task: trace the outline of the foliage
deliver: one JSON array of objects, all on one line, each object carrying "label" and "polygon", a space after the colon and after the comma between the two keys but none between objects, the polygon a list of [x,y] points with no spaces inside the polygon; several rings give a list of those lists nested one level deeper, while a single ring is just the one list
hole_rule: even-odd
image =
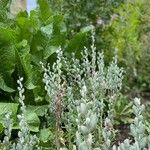
[{"label": "foliage", "polygon": [[[106,62],[108,63],[111,59],[114,53],[118,53],[118,57],[119,63],[125,67],[127,71],[127,78],[129,78],[128,82],[126,82],[126,87],[129,91],[131,86],[135,85],[135,93],[140,91],[144,88],[145,90],[149,88],[149,68],[147,65],[149,61],[149,51],[147,46],[148,44],[148,34],[146,37],[145,31],[147,35],[149,26],[146,16],[148,17],[149,11],[148,6],[149,8],[149,1],[141,1],[137,0],[133,1],[128,0],[126,1],[99,1],[95,0],[91,2],[84,0],[80,1],[80,0],[77,1],[71,0],[72,1],[62,0],[51,1],[53,0],[49,1],[49,2],[52,7],[54,11],[62,12],[65,16],[65,20],[67,23],[67,33],[72,36],[77,32],[83,27],[89,25],[93,25],[95,29],[96,33],[96,44],[99,49],[103,49],[105,53]],[[143,67],[145,68],[143,72]]]},{"label": "foliage", "polygon": [[[74,150],[109,150],[107,149],[120,150],[127,149],[132,150],[137,149],[141,150],[150,148],[149,107],[149,103],[147,104],[145,114],[145,106],[141,104],[140,99],[135,98],[133,104],[129,97],[131,93],[121,93],[123,76],[126,75],[123,85],[130,91],[134,93],[141,89],[148,92],[149,88],[149,49],[148,45],[149,33],[149,26],[148,22],[149,14],[149,1],[131,0],[100,1],[96,0],[91,1],[81,0],[76,1],[72,0],[38,0],[38,7],[29,14],[25,11],[13,16],[9,10],[10,5],[10,1],[0,1],[0,89],[0,137],[1,141],[0,146],[4,149],[21,150],[43,149]],[[121,141],[117,144],[116,127],[123,124],[130,125],[131,130],[128,137],[123,142]],[[89,31],[92,31],[92,41],[89,35]],[[124,72],[123,68],[118,66],[124,66],[127,72]]]},{"label": "foliage", "polygon": [[[88,25],[94,25],[96,28],[96,26],[98,19],[102,18],[108,20],[109,20],[110,16],[113,11],[113,9],[123,2],[123,0],[119,1],[120,0],[113,1],[105,0],[107,1],[99,0],[90,1],[84,0],[80,0],[76,1],[72,0],[49,0],[49,2],[52,7],[54,11],[60,11],[65,14],[65,16],[67,24],[67,28],[68,32],[72,35],[79,31],[82,28]],[[106,6],[108,7],[105,7]]]},{"label": "foliage", "polygon": [[[26,12],[20,12],[13,20],[9,20],[6,24],[2,19],[0,25],[0,57],[1,61],[0,68],[0,89],[4,93],[8,93],[6,99],[10,100],[10,96],[11,97],[16,100],[16,86],[15,81],[19,75],[23,76],[25,80],[25,86],[27,90],[25,94],[29,99],[25,103],[29,104],[33,104],[36,102],[44,103],[41,101],[45,101],[42,79],[41,70],[39,63],[40,61],[49,62],[53,62],[55,59],[55,53],[59,46],[63,47],[67,54],[72,49],[76,50],[78,55],[80,55],[80,51],[83,47],[86,38],[86,34],[92,29],[85,30],[80,32],[71,39],[67,39],[66,34],[66,27],[64,23],[63,15],[53,13],[48,5],[46,0],[43,1],[39,0],[39,8],[36,9],[38,10],[34,10],[30,13],[30,17]],[[79,43],[82,38],[82,42],[80,45]],[[2,95],[1,97],[5,97],[3,93]]]},{"label": "foliage", "polygon": [[113,150],[139,150],[137,149],[141,150],[143,149],[148,150],[150,147],[149,143],[150,137],[150,135],[147,136],[145,133],[145,130],[146,128],[143,121],[144,121],[143,119],[142,112],[144,111],[145,107],[144,105],[141,105],[140,99],[136,98],[134,100],[133,110],[135,115],[134,121],[130,126],[131,134],[134,138],[134,142],[131,144],[129,139],[125,139],[123,143],[119,144],[118,148],[115,147],[117,146],[113,146]]},{"label": "foliage", "polygon": [[0,103],[0,134],[3,130],[3,125],[5,128],[3,119],[6,113],[11,112],[11,116],[15,122],[16,118],[16,116],[18,108],[18,104],[14,103]]},{"label": "foliage", "polygon": [[103,38],[106,43],[105,46],[104,50],[108,60],[116,53],[118,54],[119,63],[121,63],[125,68],[127,72],[127,78],[128,81],[126,85],[129,86],[133,86],[133,85],[138,78],[137,68],[138,69],[139,68],[139,64],[141,60],[141,56],[143,52],[140,41],[139,42],[140,32],[141,18],[141,14],[143,7],[143,2],[138,0],[132,1],[128,0],[114,11],[114,13],[112,16],[111,20],[107,26],[106,24],[103,34]]},{"label": "foliage", "polygon": [[10,1],[11,0],[4,0],[6,1],[0,0],[0,20],[5,22],[7,19],[7,12],[9,8],[8,9],[8,5]]},{"label": "foliage", "polygon": [[140,35],[140,39],[139,39],[141,43],[142,47],[141,61],[139,63],[137,73],[139,74],[138,79],[140,86],[141,84],[141,89],[144,91],[149,91],[150,89],[150,80],[149,75],[150,69],[148,65],[150,61],[150,55],[149,42],[150,34],[149,30],[150,26],[149,20],[150,10],[147,8],[150,6],[150,2],[147,0],[145,0],[143,6],[144,4],[141,14],[141,18]]},{"label": "foliage", "polygon": [[28,126],[27,121],[25,117],[26,113],[26,107],[24,103],[25,98],[24,93],[24,88],[22,84],[23,78],[19,78],[18,82],[17,80],[18,85],[19,97],[19,102],[21,106],[20,109],[21,110],[21,114],[17,116],[19,120],[20,131],[18,133],[18,139],[17,143],[14,143],[12,145],[9,141],[11,136],[12,126],[12,121],[9,113],[6,114],[5,127],[6,127],[5,131],[5,135],[4,140],[2,145],[4,150],[19,150],[21,149],[26,150],[30,150],[34,149],[35,146],[38,150],[38,147],[36,145],[38,141],[37,137],[35,136],[30,135],[30,132]]},{"label": "foliage", "polygon": [[[24,103],[25,98],[23,93],[25,92],[22,84],[23,78],[19,78],[18,83],[19,99],[21,115],[18,115],[20,130],[18,133],[18,139],[15,144],[10,139],[10,135],[12,128],[12,124],[9,114],[7,113],[5,121],[10,121],[6,125],[5,135],[3,143],[4,149],[10,146],[8,149],[17,150],[22,149],[34,149],[33,146],[37,149],[46,149],[50,148],[55,149],[65,149],[69,148],[74,149],[76,148],[80,150],[106,150],[111,149],[111,144],[112,144],[115,133],[113,126],[115,121],[115,114],[114,107],[115,101],[121,87],[122,77],[122,69],[117,66],[115,58],[112,62],[109,67],[105,68],[103,58],[103,54],[99,53],[98,56],[95,52],[95,45],[91,46],[92,56],[93,56],[91,61],[88,56],[88,52],[86,48],[83,54],[83,59],[81,65],[79,64],[79,60],[74,57],[72,58],[74,63],[70,65],[70,61],[68,62],[66,58],[62,56],[62,52],[59,48],[56,64],[55,62],[51,68],[48,64],[47,69],[42,65],[44,72],[44,76],[43,80],[45,84],[45,89],[49,97],[49,104],[48,109],[45,115],[46,119],[44,121],[46,124],[46,126],[41,126],[40,137],[33,136],[30,132],[25,115],[27,109]],[[140,99],[135,98],[133,107],[132,107],[135,117],[133,122],[130,127],[131,129],[131,134],[135,140],[131,143],[129,139],[127,139],[122,143],[118,145],[120,146],[113,145],[113,150],[120,149],[137,149],[142,150],[142,148],[149,149],[149,135],[146,134],[146,126],[144,125],[143,114],[142,116],[145,106],[141,104]],[[70,72],[69,78],[71,77],[68,83],[65,76],[62,71],[63,67],[62,63],[65,62]],[[54,139],[56,143],[49,142],[50,139]],[[71,132],[72,136],[64,136],[70,132]],[[70,125],[70,130],[68,130],[67,126],[68,122]],[[107,115],[105,113],[105,108],[108,107]],[[98,70],[95,70],[96,64],[98,64]],[[110,93],[107,95],[105,93],[108,89]],[[70,90],[71,88],[74,89],[74,87],[77,91]],[[64,124],[64,128],[62,128],[62,123]],[[67,88],[67,85],[70,86],[70,88]],[[46,145],[47,141],[48,142],[50,144]],[[64,110],[66,107],[68,111]],[[103,83],[99,82],[103,80]],[[67,122],[63,121],[67,119]],[[102,139],[99,137],[103,137]],[[7,141],[7,145],[5,144]]]},{"label": "foliage", "polygon": [[[64,57],[61,50],[58,51],[58,57],[56,63],[55,62],[51,68],[49,64],[46,68],[42,65],[44,72],[44,78],[45,88],[49,97],[49,111],[47,117],[48,122],[48,126],[55,128],[56,142],[56,146],[59,150],[61,144],[67,145],[60,140],[66,137],[65,141],[69,142],[69,149],[73,148],[72,140],[75,141],[75,137],[74,136],[75,132],[74,128],[77,128],[76,137],[76,141],[78,149],[88,149],[93,147],[100,146],[102,140],[101,138],[104,114],[106,113],[105,108],[109,107],[110,110],[109,113],[112,114],[114,110],[114,106],[116,98],[118,93],[121,88],[122,76],[123,70],[117,66],[116,58],[115,57],[109,67],[105,69],[104,62],[103,57],[104,57],[102,53],[96,53],[96,49],[94,45],[94,37],[92,37],[93,43],[89,51],[86,47],[83,53],[81,63],[73,54],[71,61]],[[63,122],[65,131],[67,130],[65,133],[62,131],[60,122]],[[94,134],[97,138],[97,142],[93,146],[92,144],[95,139],[92,138]],[[52,116],[55,123],[53,125],[50,116]],[[106,90],[110,91],[108,95],[106,95]],[[64,69],[67,73],[65,75],[63,72]],[[92,53],[92,57],[90,59],[90,53]],[[98,69],[96,69],[96,64],[98,64]],[[66,106],[66,112],[63,111]],[[76,117],[76,122],[74,121]],[[99,123],[97,126],[97,121]]]},{"label": "foliage", "polygon": [[132,106],[132,104],[133,106],[132,101],[128,100],[129,99],[125,96],[121,94],[118,96],[118,98],[115,105],[115,112],[114,116],[115,118],[115,124],[121,124],[119,123],[127,124],[132,122],[132,117],[131,117],[133,113]]}]

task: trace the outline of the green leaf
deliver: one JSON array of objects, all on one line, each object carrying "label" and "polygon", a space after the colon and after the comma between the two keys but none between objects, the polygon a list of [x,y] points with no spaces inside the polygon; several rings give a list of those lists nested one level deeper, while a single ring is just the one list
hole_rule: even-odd
[{"label": "green leaf", "polygon": [[27,111],[26,116],[25,115],[29,128],[29,130],[34,132],[38,132],[39,130],[40,121],[36,113],[29,111]]},{"label": "green leaf", "polygon": [[15,46],[11,45],[12,46],[6,45],[4,47],[3,45],[0,49],[0,61],[1,59],[0,68],[0,73],[3,79],[7,85],[11,86],[12,84],[11,85],[12,81],[12,76],[11,76],[15,69]]},{"label": "green leaf", "polygon": [[38,0],[38,3],[40,7],[41,16],[41,20],[42,19],[45,24],[52,15],[52,11],[49,6],[47,0]]},{"label": "green leaf", "polygon": [[0,134],[3,132],[4,128],[1,122],[0,124]]},{"label": "green leaf", "polygon": [[28,105],[27,108],[28,113],[29,112],[33,112],[37,114],[37,116],[44,116],[45,112],[46,110],[47,112],[48,106],[49,105],[44,105],[38,106]]},{"label": "green leaf", "polygon": [[4,90],[3,91],[11,93],[15,91],[15,90],[7,86],[3,78],[2,77],[1,75],[0,78],[0,89]]},{"label": "green leaf", "polygon": [[18,108],[18,104],[14,103],[0,103],[0,123],[3,123],[3,119],[4,119],[6,113],[11,112],[12,114],[11,115],[14,120],[16,119],[16,116]]},{"label": "green leaf", "polygon": [[44,59],[47,60],[52,54],[56,52],[59,48],[58,46],[49,46],[49,45],[45,48],[44,53]]},{"label": "green leaf", "polygon": [[80,55],[81,49],[82,51],[85,45],[86,32],[85,34],[85,32],[81,32],[79,33],[78,33],[70,40],[66,49],[67,52],[74,52],[78,55]]},{"label": "green leaf", "polygon": [[[16,38],[16,34],[15,30],[11,29],[4,24],[1,24],[0,29],[0,42],[4,41],[11,42],[15,40]],[[1,46],[1,42],[0,44]]]},{"label": "green leaf", "polygon": [[44,142],[44,143],[48,142],[51,138],[50,138],[53,134],[50,130],[49,128],[44,128],[46,129],[41,129],[40,132],[40,141]]},{"label": "green leaf", "polygon": [[[29,111],[27,111],[25,115],[26,120],[28,125],[29,130],[33,132],[39,132],[40,121],[36,113]],[[17,121],[16,124],[11,128],[14,129],[20,129],[19,124]]]},{"label": "green leaf", "polygon": [[18,38],[20,41],[23,40],[27,40],[29,43],[32,39],[32,38],[36,31],[36,28],[35,23],[37,22],[32,21],[34,20],[30,21],[32,20],[26,17],[18,17],[17,20],[16,24],[18,28]]},{"label": "green leaf", "polygon": [[21,45],[20,48],[19,47],[16,51],[17,62],[18,61],[17,63],[18,67],[18,72],[22,73],[22,77],[23,76],[25,75],[26,79],[25,85],[27,89],[31,90],[32,89],[36,88],[36,85],[35,87],[34,82],[32,76],[33,78],[33,72],[31,62],[30,46],[28,45],[26,40],[23,40],[22,42],[17,45]]},{"label": "green leaf", "polygon": [[58,34],[63,33],[67,31],[66,26],[64,23],[64,17],[61,15],[58,15],[54,16],[53,26],[54,32],[54,34]]}]

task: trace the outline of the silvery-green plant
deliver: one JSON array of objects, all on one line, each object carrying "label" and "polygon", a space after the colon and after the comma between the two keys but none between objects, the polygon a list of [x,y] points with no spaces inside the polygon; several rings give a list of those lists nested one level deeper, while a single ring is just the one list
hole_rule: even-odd
[{"label": "silvery-green plant", "polygon": [[[113,119],[113,115],[112,115],[116,98],[118,93],[121,88],[121,85],[123,77],[123,69],[117,66],[117,58],[115,57],[112,62],[107,68],[104,64],[104,57],[103,53],[96,52],[96,48],[94,44],[94,33],[92,36],[92,44],[90,50],[85,47],[84,51],[82,53],[82,59],[80,60],[75,58],[75,54],[72,54],[72,58],[68,60],[66,57],[64,57],[61,49],[58,50],[57,55],[57,61],[50,67],[49,63],[46,68],[42,65],[44,72],[44,76],[43,81],[45,84],[45,89],[49,97],[49,110],[52,115],[55,111],[55,120],[59,125],[60,129],[60,121],[62,121],[62,108],[66,107],[67,111],[63,116],[63,120],[65,120],[65,126],[68,131],[74,131],[72,128],[78,127],[76,135],[77,146],[80,150],[84,144],[89,149],[93,149],[93,143],[95,143],[95,147],[101,146],[103,139],[102,137],[103,121],[105,109],[105,102],[107,102],[109,109],[108,113],[111,118],[111,122]],[[86,109],[86,113],[83,115],[82,109]],[[62,69],[66,71],[66,75],[64,76]],[[77,118],[77,122],[75,126],[74,118]],[[87,133],[84,134],[85,129],[87,129]],[[60,147],[60,141],[59,143],[57,147]],[[68,147],[71,149],[72,144]],[[64,84],[68,88],[64,88]],[[61,97],[58,96],[62,93]],[[77,111],[75,110],[77,105]],[[65,95],[65,98],[62,97]]]},{"label": "silvery-green plant", "polygon": [[74,137],[74,133],[76,132],[76,120],[75,122],[76,114],[76,100],[74,99],[73,88],[73,87],[68,85],[66,89],[66,99],[64,101],[64,105],[66,106],[66,110],[64,110],[63,119],[64,124],[65,122],[64,126],[66,129],[68,133],[67,134],[68,140],[67,138],[68,145],[68,149],[73,149],[74,144],[73,143],[72,141]]},{"label": "silvery-green plant", "polygon": [[6,129],[5,130],[5,136],[2,145],[4,150],[31,150],[35,149],[39,150],[41,148],[38,145],[38,139],[35,134],[33,137],[30,133],[26,119],[26,107],[24,103],[25,98],[24,94],[24,90],[25,91],[22,83],[23,79],[23,78],[20,77],[17,81],[18,85],[19,97],[19,102],[21,106],[20,108],[21,114],[17,115],[19,122],[20,131],[18,133],[18,139],[16,143],[12,143],[14,142],[10,141],[12,128],[13,125],[12,120],[10,117],[10,113],[8,113],[5,115],[4,124]]},{"label": "silvery-green plant", "polygon": [[107,150],[111,149],[111,145],[112,133],[113,127],[111,119],[108,117],[105,119],[104,126],[103,130],[102,128],[103,133],[102,131],[103,139],[104,139],[103,142],[102,148],[103,150]]},{"label": "silvery-green plant", "polygon": [[11,138],[12,125],[13,125],[11,117],[11,113],[10,112],[6,114],[4,120],[4,124],[5,128],[4,132],[5,136],[3,141],[2,144],[3,150],[10,150],[11,146],[10,138]]},{"label": "silvery-green plant", "polygon": [[[96,114],[99,123],[97,127],[98,133],[97,135],[96,133],[96,139],[99,138],[96,142],[97,147],[101,142],[102,144],[102,136],[103,120],[105,105],[104,106],[104,101],[108,101],[108,104],[111,112],[109,113],[113,112],[113,105],[114,105],[117,94],[121,88],[121,86],[123,75],[123,69],[118,67],[117,64],[117,59],[115,58],[108,68],[105,67],[104,62],[104,57],[103,53],[96,53],[96,48],[94,45],[94,35],[92,35],[92,41],[91,50],[87,50],[86,46],[82,54],[82,59],[81,61],[75,58],[75,54],[72,54],[72,59],[68,61],[66,57],[61,57],[63,62],[63,65],[67,73],[67,82],[69,79],[69,83],[66,83],[68,87],[72,87],[71,88],[71,93],[69,92],[65,93],[67,94],[66,96],[72,98],[67,98],[68,102],[67,105],[67,109],[70,111],[66,113],[70,116],[70,118],[74,117],[78,118],[80,113],[78,110],[76,117],[75,115],[73,116],[71,112],[74,111],[75,107],[71,107],[74,105],[80,107],[82,107],[79,105],[83,105],[86,103],[81,101],[85,98],[83,98],[81,93],[83,87],[86,87],[87,91],[86,96],[86,102],[92,103],[90,108],[88,105],[92,112],[90,113]],[[56,86],[54,81],[53,79],[58,75],[55,75],[54,70],[56,67],[54,69],[50,70],[51,69],[45,70],[46,74],[44,78],[45,85],[49,87],[45,89],[49,92],[51,92],[50,97],[52,97],[53,84],[55,88],[60,86]],[[59,67],[58,63],[54,65]],[[51,99],[54,103],[53,99],[55,98],[51,98]],[[93,141],[95,141],[94,138],[93,136]],[[107,91],[109,91],[108,95]],[[69,88],[66,90],[68,91]]]},{"label": "silvery-green plant", "polygon": [[114,145],[113,148],[113,150],[149,150],[150,148],[149,139],[150,141],[150,135],[146,135],[145,130],[145,126],[143,122],[144,121],[143,118],[142,114],[145,108],[146,107],[142,104],[141,103],[139,98],[135,98],[134,100],[133,111],[135,115],[134,121],[130,126],[131,135],[133,136],[134,140],[135,141],[128,140],[130,139],[125,139],[123,143],[119,144],[119,146],[118,147]]},{"label": "silvery-green plant", "polygon": [[81,101],[79,106],[77,107],[78,117],[76,120],[76,121],[78,125],[78,129],[76,133],[76,142],[79,150],[92,150],[93,138],[92,131],[96,128],[98,119],[97,114],[96,112],[91,109],[93,109],[94,101],[92,102],[93,101],[88,102],[87,95],[87,89],[85,85],[84,84],[81,88],[80,92],[81,94]]},{"label": "silvery-green plant", "polygon": [[50,113],[54,114],[55,120],[56,138],[56,146],[58,150],[60,149],[61,127],[60,128],[61,123],[62,113],[63,105],[63,101],[65,86],[65,81],[63,77],[62,70],[62,60],[63,54],[61,48],[57,50],[57,59],[55,63],[54,63],[52,67],[51,68],[49,63],[46,68],[41,62],[44,73],[43,81],[45,84],[45,90],[46,90],[49,97],[49,113]]},{"label": "silvery-green plant", "polygon": [[21,106],[20,108],[21,112],[22,113],[17,116],[19,120],[19,124],[20,130],[18,133],[18,140],[16,144],[14,142],[12,149],[15,150],[33,150],[35,148],[40,149],[37,145],[38,141],[38,138],[34,135],[33,137],[30,133],[26,119],[26,107],[24,103],[25,98],[24,94],[24,90],[25,91],[22,83],[23,79],[23,78],[20,77],[17,82],[18,84],[19,98],[19,102]]},{"label": "silvery-green plant", "polygon": [[[105,109],[104,101],[108,101],[108,105],[109,109],[108,113],[110,118],[112,122],[113,120],[113,114],[115,101],[120,90],[122,86],[123,73],[123,69],[118,67],[117,64],[117,57],[114,57],[112,63],[106,68],[104,64],[104,57],[103,53],[96,52],[96,48],[94,45],[94,35],[92,35],[92,40],[91,51],[86,48],[85,48],[83,53],[82,54],[83,60],[81,64],[82,68],[83,75],[84,77],[79,82],[81,86],[82,81],[86,82],[85,83],[85,87],[87,88],[87,101],[93,103],[91,110],[97,113],[98,122],[99,122],[97,129],[98,129],[98,133],[99,135],[95,138],[98,139],[99,143],[98,145],[101,144],[103,139],[101,138],[102,136],[103,123],[104,107]],[[90,57],[90,52],[91,54],[91,60],[89,59]]]}]

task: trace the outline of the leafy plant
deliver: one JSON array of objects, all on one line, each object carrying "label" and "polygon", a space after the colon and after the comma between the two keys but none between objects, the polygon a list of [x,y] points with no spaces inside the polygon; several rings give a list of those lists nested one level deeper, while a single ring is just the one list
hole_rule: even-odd
[{"label": "leafy plant", "polygon": [[139,67],[140,59],[143,52],[141,45],[141,42],[139,41],[140,33],[141,18],[141,14],[143,7],[143,2],[138,0],[134,1],[127,0],[124,4],[121,5],[115,10],[111,20],[108,25],[105,26],[103,34],[103,38],[106,43],[105,45],[106,47],[104,48],[106,57],[109,60],[115,52],[116,53],[118,54],[118,59],[120,64],[121,64],[126,68],[127,74],[128,79],[125,80],[127,80],[126,85],[129,86],[136,84],[135,81],[137,81],[138,75],[137,71]]},{"label": "leafy plant", "polygon": [[[60,145],[69,146],[70,149],[73,148],[72,140],[75,141],[74,136],[75,132],[74,128],[77,128],[76,135],[76,141],[78,149],[88,149],[100,146],[102,141],[101,135],[102,135],[103,122],[103,118],[106,112],[105,108],[108,107],[110,111],[109,110],[109,114],[113,114],[115,101],[121,87],[122,78],[123,70],[117,66],[117,60],[118,59],[114,58],[111,64],[106,69],[104,65],[103,53],[96,53],[96,48],[94,45],[94,36],[92,36],[92,45],[89,51],[86,47],[82,55],[82,59],[80,64],[79,59],[75,58],[74,53],[70,62],[65,56],[64,58],[61,48],[58,52],[57,60],[52,67],[48,64],[46,68],[42,63],[42,67],[44,71],[44,78],[45,88],[49,97],[49,108],[48,115],[46,117],[48,121],[48,127],[53,127],[55,132],[56,138],[56,148],[59,149]],[[93,134],[98,139],[94,147],[92,143],[95,140],[92,135],[92,132],[94,132]],[[66,142],[68,141],[70,143],[67,145],[63,142],[64,136],[67,137]],[[65,133],[63,131],[60,122],[63,122]],[[107,89],[110,92],[107,96],[106,94]],[[62,112],[64,108],[66,108],[66,112]],[[91,59],[90,57],[89,53],[92,53]],[[98,65],[98,69],[96,69],[96,65]],[[76,122],[74,121],[76,117]],[[97,125],[98,121],[100,123]]]},{"label": "leafy plant", "polygon": [[131,144],[129,139],[124,140],[124,142],[120,144],[119,145],[118,147],[114,146],[113,145],[113,150],[121,150],[119,149],[126,150],[137,150],[137,149],[141,150],[143,149],[148,150],[150,147],[149,143],[150,137],[150,136],[145,134],[145,130],[146,128],[144,124],[143,119],[142,112],[144,111],[145,107],[145,106],[141,104],[140,99],[136,98],[134,100],[133,110],[135,115],[134,121],[130,126],[131,134],[134,138],[134,142]]},{"label": "leafy plant", "polygon": [[133,114],[132,105],[133,105],[132,101],[129,101],[128,98],[123,95],[120,94],[120,96],[118,96],[118,100],[117,98],[115,106],[114,110],[115,108],[115,113],[114,115],[115,119],[115,123],[118,124],[122,124],[120,123],[127,124],[128,124],[132,122],[132,112]]},{"label": "leafy plant", "polygon": [[150,62],[150,55],[149,42],[148,42],[150,37],[149,26],[150,28],[149,23],[149,16],[150,12],[149,9],[146,9],[150,6],[150,2],[147,0],[145,0],[143,5],[143,8],[141,13],[141,17],[140,34],[140,39],[139,39],[141,43],[142,51],[141,58],[139,63],[137,72],[138,74],[138,79],[139,85],[141,85],[140,87],[142,91],[150,91],[150,87],[149,84],[150,86],[149,80],[150,82],[149,74],[150,70],[148,66],[149,63],[147,62]]},{"label": "leafy plant", "polygon": [[[86,26],[91,25],[93,25],[98,28],[97,33],[100,33],[101,29],[96,25],[98,25],[97,23],[100,18],[107,20],[109,20],[110,17],[112,12],[113,12],[114,8],[119,6],[123,1],[124,0],[118,1],[119,0],[113,1],[105,0],[107,1],[99,0],[90,1],[84,0],[80,0],[76,1],[72,0],[49,0],[49,2],[55,12],[56,11],[61,12],[65,14],[65,16],[67,24],[67,29],[70,36],[70,34],[72,35],[80,31],[80,29]],[[108,7],[105,7],[106,6]]]},{"label": "leafy plant", "polygon": [[84,44],[85,38],[86,40],[86,35],[91,29],[86,30],[82,31],[76,35],[71,39],[67,39],[66,34],[66,27],[64,21],[64,16],[60,14],[53,13],[48,4],[46,0],[43,1],[39,0],[38,2],[39,6],[37,10],[33,10],[30,14],[30,16],[25,12],[21,12],[12,20],[6,23],[1,19],[0,34],[0,57],[2,62],[0,65],[0,88],[3,93],[1,97],[4,97],[4,93],[8,93],[6,99],[16,99],[16,86],[15,81],[19,75],[23,76],[25,80],[25,86],[27,90],[25,94],[28,100],[29,101],[24,102],[28,104],[42,103],[46,104],[44,95],[45,95],[44,89],[43,87],[41,70],[39,62],[41,61],[54,63],[53,62],[56,58],[55,53],[59,46],[63,47],[68,55],[71,49],[76,50],[78,55],[80,55],[80,51]]}]

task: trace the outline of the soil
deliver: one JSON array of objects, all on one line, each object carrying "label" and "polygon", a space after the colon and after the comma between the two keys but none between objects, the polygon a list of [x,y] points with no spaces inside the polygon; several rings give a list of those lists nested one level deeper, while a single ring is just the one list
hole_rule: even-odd
[{"label": "soil", "polygon": [[[118,132],[116,136],[116,141],[115,139],[114,144],[118,145],[118,143],[122,143],[126,138],[130,138],[132,141],[132,138],[130,134],[130,124],[122,124],[115,126],[115,129],[119,131]],[[143,98],[140,99],[142,99],[142,103],[145,104],[147,110],[147,112],[149,107],[150,109],[150,92],[144,92],[139,95]],[[148,118],[146,119],[150,119],[150,118]]]},{"label": "soil", "polygon": [[118,143],[122,143],[125,139],[130,137],[130,139],[133,138],[129,135],[130,131],[130,125],[128,124],[122,124],[118,125],[114,128],[118,131],[116,137],[114,144],[118,145]]}]

